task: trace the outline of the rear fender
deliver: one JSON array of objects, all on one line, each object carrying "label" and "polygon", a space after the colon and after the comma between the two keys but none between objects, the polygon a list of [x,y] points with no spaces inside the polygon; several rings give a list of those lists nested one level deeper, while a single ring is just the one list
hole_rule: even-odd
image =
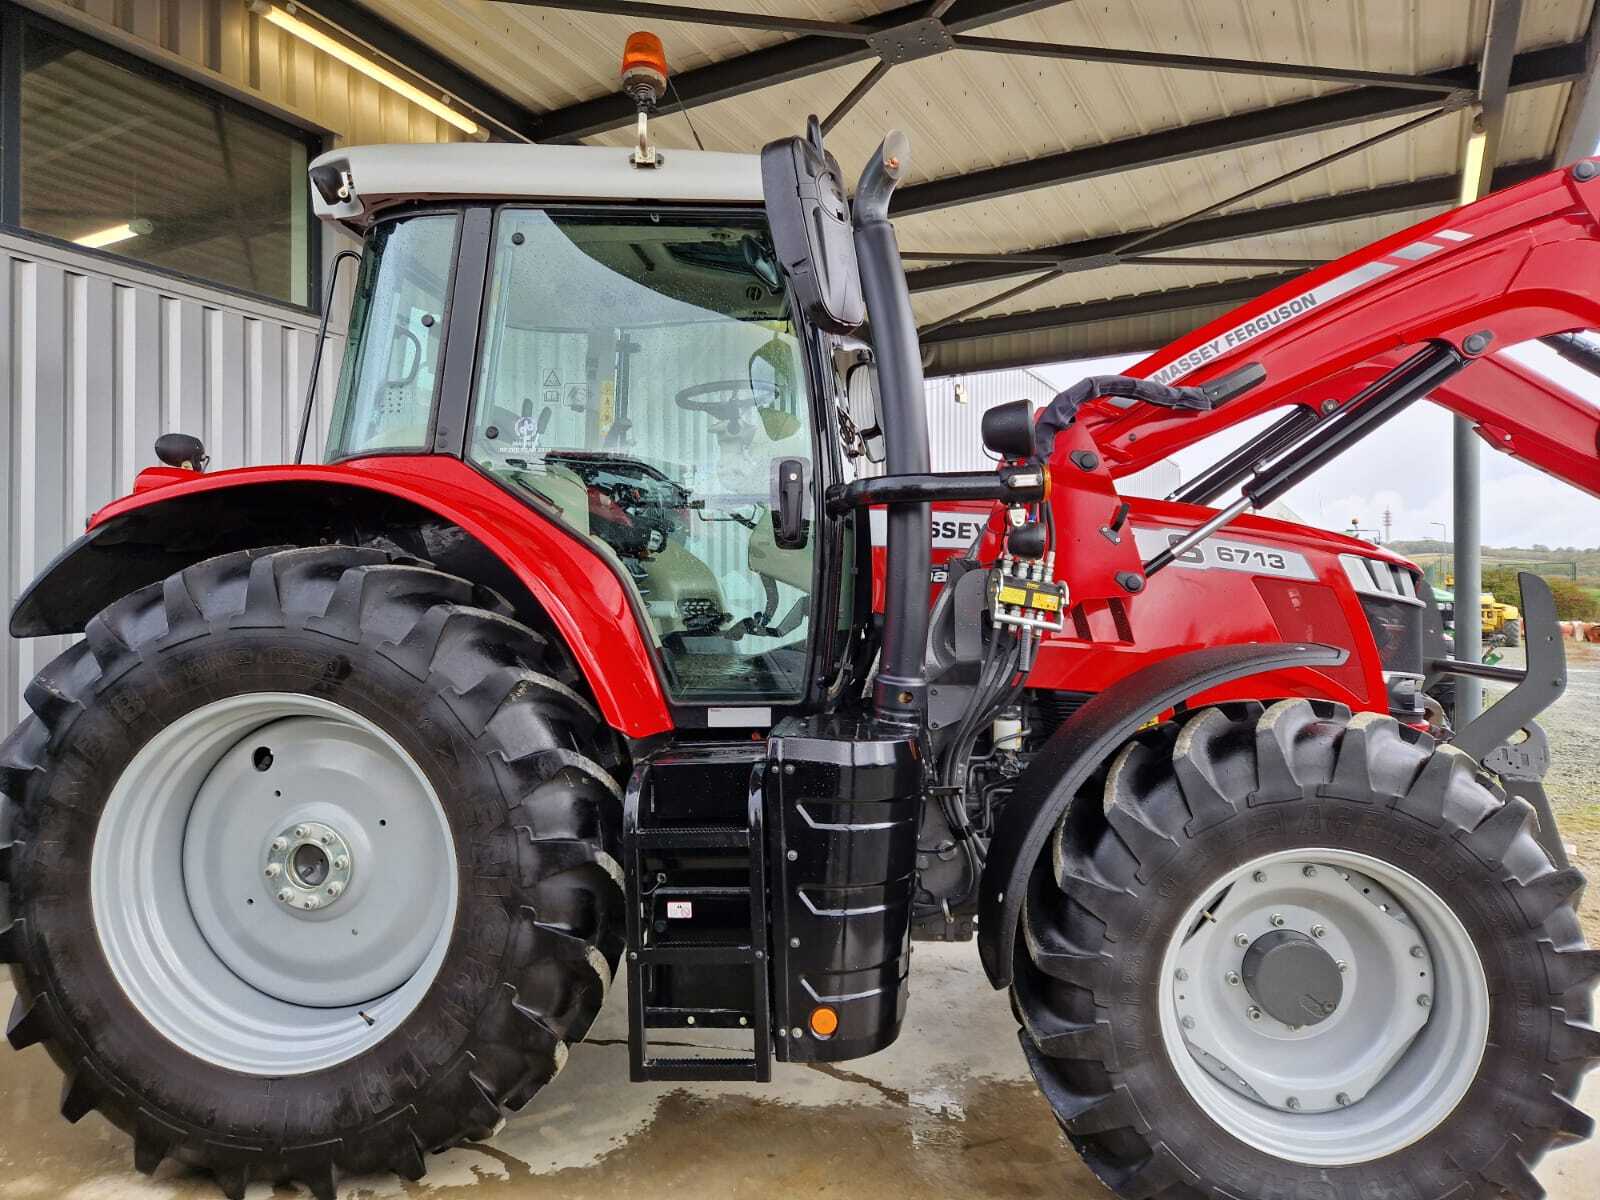
[{"label": "rear fender", "polygon": [[262,467],[198,476],[127,496],[97,513],[88,532],[61,553],[21,595],[11,615],[10,632],[18,637],[79,633],[94,614],[119,597],[204,559],[239,549],[335,542],[379,546],[422,559],[502,593],[525,623],[560,640],[609,724],[635,739],[670,730],[673,724],[641,618],[615,568],[558,519],[511,495],[460,460],[429,456],[396,456],[332,466]]},{"label": "rear fender", "polygon": [[978,948],[987,975],[996,989],[1009,986],[1020,913],[1028,881],[1058,822],[1086,782],[1141,726],[1193,696],[1250,676],[1297,667],[1328,667],[1343,663],[1345,650],[1317,644],[1250,643],[1202,648],[1163,659],[1129,675],[1094,696],[1059,727],[1018,778],[991,840],[980,888]]}]

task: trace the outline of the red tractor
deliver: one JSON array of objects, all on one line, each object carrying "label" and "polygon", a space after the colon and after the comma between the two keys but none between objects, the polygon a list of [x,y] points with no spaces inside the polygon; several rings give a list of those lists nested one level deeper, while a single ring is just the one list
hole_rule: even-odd
[{"label": "red tractor", "polygon": [[[211,1171],[234,1198],[250,1180],[298,1179],[330,1198],[338,1175],[388,1169],[418,1179],[432,1151],[487,1134],[559,1072],[624,962],[635,1080],[770,1079],[772,1062],[844,1061],[891,1044],[906,1010],[912,937],[974,938],[990,982],[1010,992],[1024,1052],[1068,1136],[1122,1197],[1536,1197],[1533,1163],[1593,1125],[1570,1101],[1600,1051],[1589,995],[1600,969],[1573,912],[1580,891],[1538,784],[1537,740],[1509,742],[1561,688],[1561,652],[1537,581],[1527,584],[1528,678],[1480,721],[1452,732],[1422,698],[1430,675],[1495,670],[1447,659],[1413,566],[1366,544],[1248,515],[1423,394],[1473,418],[1493,444],[1596,493],[1598,412],[1495,352],[1540,337],[1583,360],[1600,312],[1600,185],[1593,162],[1533,180],[1311,273],[1150,358],[1133,376],[1085,381],[1035,416],[1012,404],[985,419],[996,471],[932,473],[916,332],[886,206],[909,150],[891,134],[850,198],[815,128],[752,156],[515,145],[351,148],[324,155],[310,171],[319,212],[365,240],[325,463],[204,473],[204,447],[182,436],[25,591],[10,618],[13,635],[83,634],[26,689],[33,715],[0,748],[0,951],[18,985],[10,1043],[43,1043],[64,1072],[63,1116],[98,1110],[130,1134],[140,1170],[170,1158]],[[1274,408],[1282,419],[1167,502],[1122,500],[1115,478],[1225,425]],[[707,1029],[747,1034],[749,1050],[664,1058],[651,1042]],[[933,508],[976,514],[958,549],[931,563]],[[852,374],[879,402],[851,418]],[[857,470],[881,445],[887,473]]]}]

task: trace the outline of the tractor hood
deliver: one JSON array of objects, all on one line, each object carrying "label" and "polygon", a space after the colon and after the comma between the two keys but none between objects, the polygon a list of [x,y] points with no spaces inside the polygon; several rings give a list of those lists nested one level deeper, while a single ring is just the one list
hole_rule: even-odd
[{"label": "tractor hood", "polygon": [[671,149],[659,152],[659,165],[651,169],[633,165],[631,148],[499,143],[457,143],[424,145],[399,144],[346,147],[326,153],[314,160],[309,171],[315,210],[320,218],[360,232],[385,208],[406,202],[469,198],[496,200],[640,201],[760,204],[763,198],[759,156]]}]

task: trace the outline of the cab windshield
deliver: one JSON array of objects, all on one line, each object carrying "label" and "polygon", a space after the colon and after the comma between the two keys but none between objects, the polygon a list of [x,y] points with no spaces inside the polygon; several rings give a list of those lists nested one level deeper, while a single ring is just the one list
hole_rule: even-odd
[{"label": "cab windshield", "polygon": [[[812,432],[800,346],[763,217],[658,212],[507,209],[498,219],[469,450],[470,461],[550,511],[596,546],[634,587],[666,666],[669,690],[679,701],[793,701],[805,686],[812,582],[811,489]],[[781,537],[774,515],[778,464],[803,472],[806,533]]]}]

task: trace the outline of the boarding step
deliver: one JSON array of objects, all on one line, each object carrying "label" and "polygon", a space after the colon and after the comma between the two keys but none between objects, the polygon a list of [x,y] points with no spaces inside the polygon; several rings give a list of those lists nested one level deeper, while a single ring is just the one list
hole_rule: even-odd
[{"label": "boarding step", "polygon": [[648,1060],[649,1075],[633,1075],[634,1081],[650,1080],[659,1081],[737,1081],[770,1082],[770,1059],[745,1058],[705,1057],[701,1058],[655,1058]]},{"label": "boarding step", "polygon": [[[671,748],[637,766],[624,799],[623,846],[627,906],[630,1073],[633,1080],[770,1080],[772,1052],[769,1013],[769,945],[762,792],[751,781],[760,777],[764,747],[739,744]],[[699,1057],[660,1057],[651,1052],[650,1032],[695,1029],[748,1031],[752,1040],[749,1056],[730,1057],[739,1049],[709,1045]]]},{"label": "boarding step", "polygon": [[648,849],[747,849],[750,845],[748,828],[740,826],[712,825],[642,828],[638,830],[639,846]]}]

